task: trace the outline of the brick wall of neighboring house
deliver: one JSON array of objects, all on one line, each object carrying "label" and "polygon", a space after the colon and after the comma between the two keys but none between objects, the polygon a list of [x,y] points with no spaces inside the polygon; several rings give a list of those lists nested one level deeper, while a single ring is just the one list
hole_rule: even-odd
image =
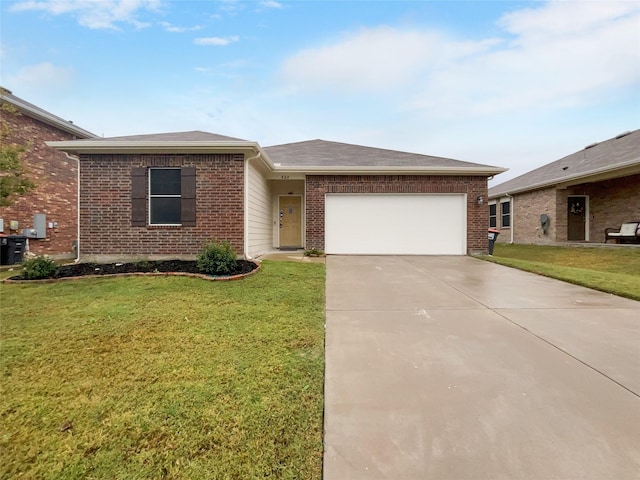
[{"label": "brick wall of neighboring house", "polygon": [[487,178],[476,176],[434,176],[400,175],[396,176],[374,175],[355,175],[347,176],[325,175],[307,175],[306,180],[306,247],[324,250],[325,198],[325,193],[467,193],[467,252],[487,252],[488,209],[486,203],[478,206],[476,198],[480,195],[487,199]]},{"label": "brick wall of neighboring house", "polygon": [[[568,234],[568,196],[589,196],[589,242],[598,243],[604,242],[604,229],[610,227],[618,227],[624,222],[640,220],[640,173],[616,179],[578,185],[564,189],[548,188],[514,195],[512,222],[515,243],[534,244],[550,244],[567,242]],[[540,215],[544,213],[550,216],[551,222],[546,235],[541,230]],[[510,239],[510,229],[503,229],[498,241],[507,243]]]},{"label": "brick wall of neighboring house", "polygon": [[[587,195],[589,199],[589,242],[604,242],[605,238],[604,233],[605,229],[609,227],[619,228],[622,223],[632,221],[640,221],[640,173],[620,178],[570,187],[567,191],[567,195]],[[566,199],[561,205],[566,211]]]},{"label": "brick wall of neighboring house", "polygon": [[[557,233],[561,230],[556,209],[556,188],[548,188],[514,195],[512,205],[511,223],[513,230],[513,243],[538,244],[555,244]],[[549,227],[545,235],[542,228],[540,216],[545,213],[550,219]],[[498,239],[503,242],[510,241],[510,229],[504,229]]]},{"label": "brick wall of neighboring house", "polygon": [[[105,155],[80,155],[81,196],[80,209],[80,255],[83,260],[103,260],[135,258],[193,258],[212,238],[229,241],[238,254],[243,253],[244,197],[243,175],[244,159],[243,154],[167,154]],[[196,226],[132,226],[132,170],[136,167],[196,167]]]},{"label": "brick wall of neighboring house", "polygon": [[[6,207],[0,207],[0,216],[4,221],[4,234],[22,234],[23,229],[33,227],[33,214],[38,213],[45,213],[47,222],[57,222],[57,228],[46,228],[46,239],[29,239],[30,251],[37,254],[45,254],[61,258],[74,256],[73,243],[77,238],[77,161],[68,158],[65,154],[47,146],[44,141],[56,141],[75,140],[76,136],[32,118],[26,114],[2,108],[1,120],[9,129],[8,143],[29,146],[23,158],[28,171],[28,176],[36,185],[36,189],[30,193],[19,197],[13,205]],[[11,220],[17,220],[19,224],[19,231],[9,231]]]}]

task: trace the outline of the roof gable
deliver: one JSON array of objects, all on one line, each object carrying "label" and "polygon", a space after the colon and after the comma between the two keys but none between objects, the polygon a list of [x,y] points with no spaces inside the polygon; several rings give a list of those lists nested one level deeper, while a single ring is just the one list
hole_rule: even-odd
[{"label": "roof gable", "polygon": [[245,142],[247,140],[201,131],[187,131],[185,132],[175,132],[127,136],[110,137],[98,139],[100,141],[145,142],[215,142],[219,141],[228,142],[234,141]]},{"label": "roof gable", "polygon": [[264,148],[275,166],[287,167],[410,167],[475,168],[488,166],[446,158],[364,146],[321,140],[317,139],[308,141],[272,146]]},{"label": "roof gable", "polygon": [[502,195],[527,191],[574,181],[579,182],[593,176],[640,165],[640,130],[626,132],[615,137],[596,144],[590,145],[579,151],[526,173],[489,189],[489,196],[494,197]]}]

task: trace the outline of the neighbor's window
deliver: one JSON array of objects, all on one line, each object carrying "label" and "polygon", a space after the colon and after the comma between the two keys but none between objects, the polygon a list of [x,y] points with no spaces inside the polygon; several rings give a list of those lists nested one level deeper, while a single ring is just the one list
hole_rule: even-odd
[{"label": "neighbor's window", "polygon": [[149,171],[149,206],[150,224],[173,225],[177,225],[181,224],[181,169],[177,168],[162,169],[160,168],[151,168]]},{"label": "neighbor's window", "polygon": [[494,203],[489,205],[489,227],[492,228],[496,228],[497,224],[497,205]]},{"label": "neighbor's window", "polygon": [[506,202],[502,202],[501,205],[501,226],[504,227],[510,227],[510,202],[508,201]]}]

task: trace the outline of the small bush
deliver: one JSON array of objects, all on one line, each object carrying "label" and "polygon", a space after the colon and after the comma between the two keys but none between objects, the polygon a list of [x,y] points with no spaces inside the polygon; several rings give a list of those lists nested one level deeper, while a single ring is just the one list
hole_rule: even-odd
[{"label": "small bush", "polygon": [[197,263],[198,267],[203,273],[211,275],[227,275],[231,273],[236,269],[237,263],[237,255],[228,241],[217,242],[215,239],[206,245],[203,251],[197,257]]},{"label": "small bush", "polygon": [[44,256],[36,256],[22,261],[23,268],[22,277],[29,280],[42,279],[52,277],[60,267],[51,259]]},{"label": "small bush", "polygon": [[307,249],[304,253],[304,256],[324,256],[324,251],[314,248],[309,248],[311,249]]}]

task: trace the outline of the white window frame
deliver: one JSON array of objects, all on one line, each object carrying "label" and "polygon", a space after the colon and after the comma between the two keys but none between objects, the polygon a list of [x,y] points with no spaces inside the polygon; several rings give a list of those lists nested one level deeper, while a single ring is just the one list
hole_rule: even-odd
[{"label": "white window frame", "polygon": [[[490,201],[489,202],[489,228],[499,228],[498,219],[498,202],[494,200]],[[495,226],[491,227],[491,216],[492,218],[490,206],[495,206],[496,213],[493,216],[495,220]]]},{"label": "white window frame", "polygon": [[[513,212],[512,203],[510,198],[507,197],[500,199],[499,205],[500,203],[499,213],[500,223],[500,228],[512,228],[512,220]],[[509,221],[509,225],[504,226],[504,220],[505,214],[503,214],[503,207],[504,203],[509,205],[509,210],[508,217]]]},{"label": "white window frame", "polygon": [[181,222],[175,223],[152,223],[151,206],[153,198],[182,198],[182,194],[178,195],[169,195],[165,194],[161,195],[152,195],[151,188],[151,182],[152,172],[155,170],[177,170],[182,171],[181,167],[149,167],[148,184],[148,213],[149,225],[156,226],[180,226],[183,224]]}]

